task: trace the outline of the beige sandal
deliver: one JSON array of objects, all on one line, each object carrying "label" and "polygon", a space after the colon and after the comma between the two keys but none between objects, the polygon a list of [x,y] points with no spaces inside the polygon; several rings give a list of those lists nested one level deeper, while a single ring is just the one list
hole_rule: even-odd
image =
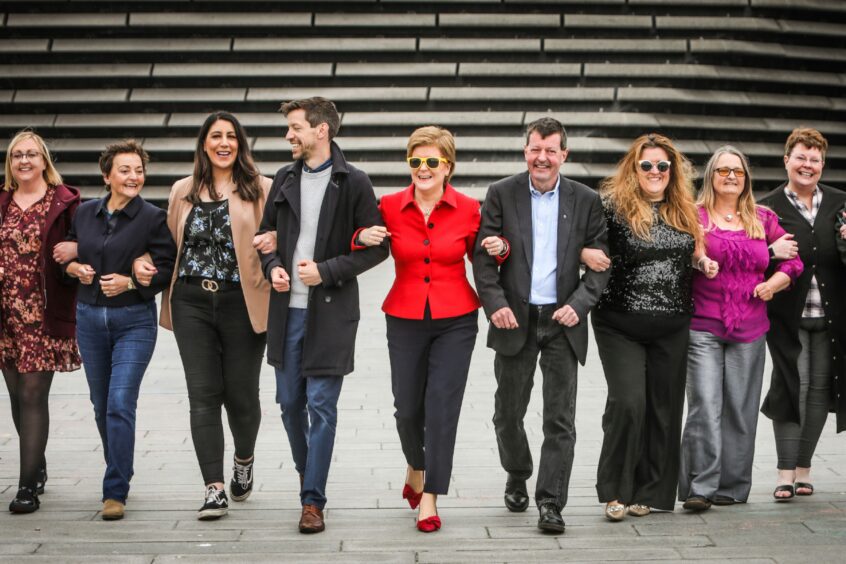
[{"label": "beige sandal", "polygon": [[606,518],[611,521],[621,521],[624,519],[626,511],[626,507],[615,500],[614,502],[609,502],[606,504],[604,513]]},{"label": "beige sandal", "polygon": [[627,510],[628,514],[634,516],[638,517],[642,517],[650,514],[651,510],[649,506],[638,504],[633,504],[628,506]]}]

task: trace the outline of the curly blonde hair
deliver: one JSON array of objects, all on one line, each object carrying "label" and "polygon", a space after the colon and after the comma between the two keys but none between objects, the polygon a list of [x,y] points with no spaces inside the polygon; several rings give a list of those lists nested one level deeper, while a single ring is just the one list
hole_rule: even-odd
[{"label": "curly blonde hair", "polygon": [[680,151],[674,146],[670,139],[657,133],[649,133],[636,138],[627,152],[619,162],[613,175],[600,182],[600,192],[603,198],[610,203],[618,218],[626,222],[635,235],[644,240],[651,240],[650,232],[653,222],[652,204],[646,197],[639,183],[637,171],[638,163],[644,150],[651,148],[662,148],[667,154],[671,163],[669,183],[665,191],[665,198],[659,209],[660,218],[671,227],[694,237],[697,247],[702,243],[702,231],[693,197],[692,181],[694,174],[692,165]]}]

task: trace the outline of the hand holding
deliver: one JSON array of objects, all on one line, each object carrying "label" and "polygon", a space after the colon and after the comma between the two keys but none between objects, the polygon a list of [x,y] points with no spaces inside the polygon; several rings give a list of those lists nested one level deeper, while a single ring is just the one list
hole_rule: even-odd
[{"label": "hand holding", "polygon": [[284,267],[278,266],[271,269],[271,283],[274,290],[278,292],[286,292],[290,290],[290,278]]},{"label": "hand holding", "polygon": [[252,242],[252,246],[259,252],[263,254],[269,254],[275,252],[277,248],[277,241],[275,232],[268,231],[260,234],[255,235]]},{"label": "hand holding", "polygon": [[506,249],[504,240],[498,236],[488,236],[481,241],[481,247],[485,249],[490,256],[501,256]]},{"label": "hand holding", "polygon": [[146,260],[138,258],[133,263],[133,274],[139,285],[147,287],[150,286],[153,276],[158,272],[155,266]]},{"label": "hand holding", "polygon": [[565,305],[553,312],[552,319],[562,325],[569,327],[573,327],[580,322],[578,315],[570,305]]},{"label": "hand holding", "polygon": [[786,233],[770,245],[772,247],[775,259],[780,260],[788,260],[798,256],[798,243],[793,240],[793,234],[789,233]]},{"label": "hand holding", "polygon": [[719,271],[719,264],[715,261],[707,257],[703,257],[699,262],[699,267],[702,272],[708,279],[712,279],[716,277]]},{"label": "hand holding", "polygon": [[69,274],[79,279],[80,283],[87,285],[92,284],[96,271],[89,265],[85,264],[75,263],[75,266],[72,271],[70,267],[68,270]]},{"label": "hand holding", "polygon": [[101,290],[106,297],[114,297],[123,293],[129,290],[129,285],[131,281],[130,277],[114,273],[101,276],[100,279],[100,284]]},{"label": "hand holding", "polygon": [[603,272],[611,266],[611,260],[601,249],[587,248],[583,248],[580,254],[580,262],[586,265],[591,270],[595,272]]},{"label": "hand holding", "polygon": [[503,307],[492,314],[490,320],[495,327],[501,329],[515,329],[519,327],[515,316],[510,307]]},{"label": "hand holding", "polygon": [[59,264],[65,264],[77,258],[78,252],[78,244],[74,241],[64,241],[55,245],[53,249],[53,259]]},{"label": "hand holding", "polygon": [[315,286],[323,282],[317,267],[317,263],[312,260],[303,260],[298,263],[298,275],[304,284],[308,286]]},{"label": "hand holding", "polygon": [[773,298],[774,294],[772,287],[766,281],[757,285],[754,289],[753,295],[758,298],[765,302],[769,301]]},{"label": "hand holding", "polygon": [[358,237],[358,241],[363,245],[368,247],[380,245],[383,240],[391,235],[384,226],[374,225],[359,232]]}]

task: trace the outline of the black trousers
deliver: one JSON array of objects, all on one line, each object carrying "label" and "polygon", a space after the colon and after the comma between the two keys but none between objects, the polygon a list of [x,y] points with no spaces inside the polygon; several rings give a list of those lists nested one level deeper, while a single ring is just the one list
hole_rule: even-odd
[{"label": "black trousers", "polygon": [[442,319],[431,319],[427,305],[425,318],[421,320],[404,319],[387,315],[387,335],[397,429],[407,463],[416,470],[426,470],[424,492],[442,495],[448,494],[458,421],[471,359],[478,330],[478,310],[462,316]]},{"label": "black trousers", "polygon": [[592,315],[594,332],[608,387],[608,396],[602,422],[604,437],[598,465],[596,487],[600,503],[617,500],[625,504],[640,504],[663,510],[672,510],[674,506],[680,460],[680,444],[685,388],[690,316],[662,317],[595,310]]},{"label": "black trousers", "polygon": [[197,286],[176,281],[171,301],[173,327],[185,373],[188,391],[192,439],[205,484],[223,482],[224,437],[221,406],[225,406],[235,446],[235,456],[241,460],[252,458],[261,419],[259,396],[259,379],[266,342],[266,333],[257,334],[253,331],[242,292],[239,287],[212,293]]},{"label": "black trousers", "polygon": [[533,463],[523,421],[529,403],[538,356],[543,376],[543,441],[535,493],[537,506],[552,501],[559,509],[566,506],[576,438],[575,411],[577,388],[577,359],[560,324],[551,318],[557,306],[553,304],[544,306],[531,305],[527,340],[521,351],[513,356],[495,355],[495,374],[498,386],[495,395],[495,410],[493,419],[502,467],[513,477],[526,480],[532,475]]}]

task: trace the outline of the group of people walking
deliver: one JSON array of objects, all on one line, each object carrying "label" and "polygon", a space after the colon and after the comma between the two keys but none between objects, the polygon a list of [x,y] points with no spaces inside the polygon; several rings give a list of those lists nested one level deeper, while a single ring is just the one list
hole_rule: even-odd
[{"label": "group of people walking", "polygon": [[[276,398],[299,480],[302,533],[321,532],[343,377],[352,372],[359,311],[357,276],[392,255],[396,276],[384,304],[397,430],[407,465],[402,496],[418,513],[416,527],[426,533],[442,528],[436,500],[449,492],[456,432],[482,306],[489,321],[488,346],[495,350],[495,433],[505,480],[504,505],[512,512],[527,510],[533,462],[524,422],[538,361],[543,375],[543,438],[534,495],[542,531],[562,532],[576,436],[575,415],[578,364],[586,363],[589,312],[608,387],[596,488],[609,521],[673,508],[677,496],[690,511],[747,501],[767,341],[773,358],[773,377],[762,410],[774,423],[779,461],[775,501],[812,494],[811,459],[829,410],[837,412],[837,432],[846,429],[844,297],[846,282],[846,194],[819,183],[828,143],[815,129],[795,129],[783,152],[788,181],[756,205],[747,158],[731,145],[719,148],[705,166],[702,190],[694,201],[692,165],[668,137],[653,133],[637,138],[598,192],[559,174],[569,152],[564,125],[548,116],[528,125],[524,152],[527,170],[491,185],[482,206],[449,184],[457,165],[455,139],[444,127],[428,126],[415,130],[406,143],[410,185],[377,201],[368,175],[349,164],[335,142],[341,122],[333,102],[317,97],[282,104],[294,161],[268,179],[257,171],[243,126],[230,112],[213,112],[199,129],[192,175],[174,184],[166,212],[142,199],[148,155],[131,139],[107,146],[99,161],[107,196],[80,204],[79,191],[63,184],[42,138],[30,131],[20,132],[7,147],[4,190],[0,195],[0,357],[20,444],[20,486],[9,508],[14,514],[37,511],[47,478],[45,454],[49,425],[48,396],[54,372],[84,368],[105,459],[102,519],[122,519],[133,473],[135,415],[140,386],[157,340],[155,295],[162,292],[159,324],[174,331],[188,390],[191,433],[205,489],[198,519],[217,519],[252,494],[256,439],[261,419],[259,378],[264,352],[276,375]],[[226,411],[235,451],[227,496],[222,406]],[[476,290],[466,276],[465,256],[472,261]],[[686,388],[689,416],[681,431]]]}]

